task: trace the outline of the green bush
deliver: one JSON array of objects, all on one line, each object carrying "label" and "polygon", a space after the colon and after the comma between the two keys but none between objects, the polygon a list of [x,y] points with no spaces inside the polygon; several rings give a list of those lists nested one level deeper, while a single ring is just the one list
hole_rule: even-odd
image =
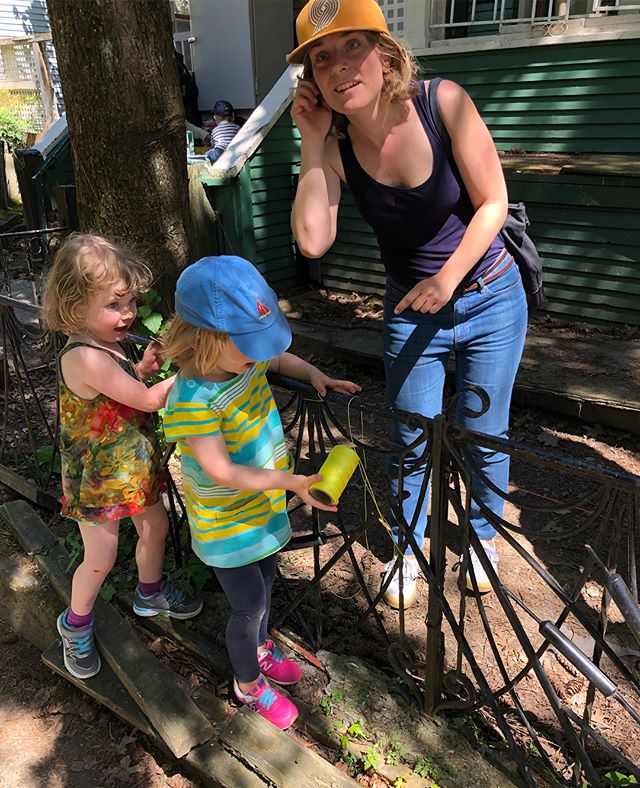
[{"label": "green bush", "polygon": [[31,125],[28,121],[21,117],[19,113],[20,103],[19,99],[5,91],[0,91],[0,140],[4,140],[11,149],[23,146],[26,134],[32,130]]}]

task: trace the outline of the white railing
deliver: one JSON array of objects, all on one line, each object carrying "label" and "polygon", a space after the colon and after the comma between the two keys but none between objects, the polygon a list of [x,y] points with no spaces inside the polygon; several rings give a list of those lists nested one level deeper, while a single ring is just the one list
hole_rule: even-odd
[{"label": "white railing", "polygon": [[444,0],[432,0],[431,5],[429,28],[434,29],[443,29],[475,26],[528,24],[533,25],[567,21],[571,19],[600,18],[612,15],[620,15],[629,12],[640,13],[640,3],[625,2],[625,0],[493,0],[492,5],[481,0],[472,0],[471,4],[466,0],[448,0],[445,11]]}]

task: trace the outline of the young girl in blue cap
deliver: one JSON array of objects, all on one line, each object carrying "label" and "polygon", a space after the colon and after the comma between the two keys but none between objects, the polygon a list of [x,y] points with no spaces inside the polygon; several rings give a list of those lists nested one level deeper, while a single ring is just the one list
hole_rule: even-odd
[{"label": "young girl in blue cap", "polygon": [[268,683],[295,684],[301,677],[301,668],[283,655],[267,637],[271,591],[276,571],[277,553],[289,540],[291,533],[286,507],[286,490],[294,492],[306,503],[333,512],[336,508],[319,504],[309,495],[309,486],[322,477],[293,475],[279,416],[266,376],[268,369],[310,383],[323,397],[328,389],[352,395],[361,389],[353,382],[332,379],[310,364],[285,351],[291,343],[291,333],[275,294],[252,264],[237,256],[206,257],[184,270],[178,281],[175,300],[176,314],[164,339],[164,352],[181,368],[166,405],[164,423],[167,440],[177,441],[181,449],[183,486],[194,552],[213,569],[233,610],[225,634],[234,675],[235,696],[282,730],[290,726],[297,716],[296,706]]}]

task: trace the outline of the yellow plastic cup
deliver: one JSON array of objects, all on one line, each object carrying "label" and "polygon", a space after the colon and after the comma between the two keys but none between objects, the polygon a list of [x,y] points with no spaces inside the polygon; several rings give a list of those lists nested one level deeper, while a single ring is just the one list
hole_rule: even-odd
[{"label": "yellow plastic cup", "polygon": [[323,477],[321,481],[310,485],[309,489],[311,496],[321,503],[327,505],[336,505],[341,495],[359,463],[359,457],[353,449],[345,445],[335,445],[329,453],[319,472]]}]

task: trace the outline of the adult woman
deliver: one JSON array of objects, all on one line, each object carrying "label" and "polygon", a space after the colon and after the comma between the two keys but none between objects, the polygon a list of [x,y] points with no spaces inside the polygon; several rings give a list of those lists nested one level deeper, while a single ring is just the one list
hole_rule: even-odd
[{"label": "adult woman", "polygon": [[[311,0],[296,20],[299,45],[287,60],[306,64],[304,79],[299,82],[291,113],[301,135],[301,171],[292,216],[293,233],[305,256],[321,257],[335,240],[341,182],[347,182],[363,215],[376,232],[387,276],[383,330],[388,399],[396,407],[434,417],[441,409],[445,371],[451,351],[456,353],[456,389],[475,384],[489,393],[491,407],[471,424],[474,429],[498,436],[506,434],[512,386],[522,351],[526,329],[526,304],[518,269],[505,249],[499,232],[507,212],[507,194],[501,167],[491,136],[466,92],[454,82],[440,82],[436,102],[452,143],[442,140],[428,102],[428,84],[414,82],[415,68],[403,44],[389,36],[384,17],[375,0]],[[418,509],[419,492],[424,476],[424,468],[404,478],[409,497],[403,502],[403,513],[421,546],[426,524],[426,503]],[[508,480],[508,456],[476,448],[476,460],[494,485],[505,490]],[[495,570],[498,559],[493,540],[496,532],[473,503],[470,522]],[[403,560],[403,595],[405,606],[414,601],[417,563],[409,551]],[[502,513],[501,497],[476,478],[473,491],[493,512]],[[478,589],[487,591],[491,584],[474,550],[471,557]],[[463,392],[458,400],[458,418],[465,422],[464,405],[478,411],[477,396]],[[384,598],[393,606],[399,606],[399,578],[394,575]],[[416,436],[402,428],[398,436],[404,446]]]}]

